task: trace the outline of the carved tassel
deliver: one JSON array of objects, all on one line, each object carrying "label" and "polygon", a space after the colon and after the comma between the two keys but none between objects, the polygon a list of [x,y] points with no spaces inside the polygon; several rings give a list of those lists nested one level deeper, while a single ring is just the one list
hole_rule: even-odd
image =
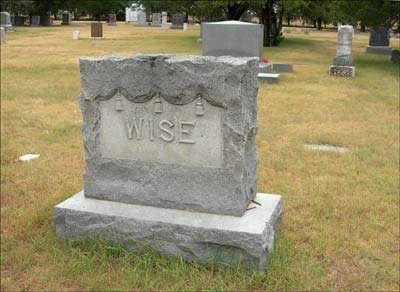
[{"label": "carved tassel", "polygon": [[158,97],[156,97],[154,103],[154,112],[157,113],[162,113],[163,111],[162,103],[160,98]]},{"label": "carved tassel", "polygon": [[203,104],[202,99],[203,98],[199,97],[196,103],[195,108],[196,106],[195,113],[198,116],[203,116],[204,114],[204,108]]},{"label": "carved tassel", "polygon": [[116,99],[116,103],[115,107],[116,111],[122,111],[124,110],[123,105],[123,101],[121,97],[122,96],[118,96]]}]

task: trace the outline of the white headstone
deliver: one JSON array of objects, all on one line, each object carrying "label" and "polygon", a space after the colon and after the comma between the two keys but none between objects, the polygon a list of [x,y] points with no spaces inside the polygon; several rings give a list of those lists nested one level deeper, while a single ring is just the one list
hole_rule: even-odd
[{"label": "white headstone", "polygon": [[2,27],[0,27],[0,44],[6,43],[5,42],[5,29]]},{"label": "white headstone", "polygon": [[73,31],[73,40],[79,40],[80,36],[80,31]]},{"label": "white headstone", "polygon": [[183,30],[187,30],[188,29],[188,25],[189,24],[185,23],[183,25]]},{"label": "white headstone", "polygon": [[162,21],[161,28],[162,30],[166,30],[168,29],[167,22],[167,12],[162,12]]}]

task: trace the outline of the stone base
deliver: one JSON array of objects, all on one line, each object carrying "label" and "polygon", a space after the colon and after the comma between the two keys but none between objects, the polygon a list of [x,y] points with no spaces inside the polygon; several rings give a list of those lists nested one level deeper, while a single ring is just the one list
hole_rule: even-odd
[{"label": "stone base", "polygon": [[130,248],[136,248],[145,245],[149,245],[156,250],[170,256],[180,256],[189,261],[200,261],[204,262],[212,260],[229,264],[241,264],[261,271],[265,269],[268,255],[273,251],[275,235],[279,227],[282,211],[282,197],[278,195],[270,195],[258,193],[255,199],[255,203],[251,203],[245,214],[241,217],[211,214],[137,205],[86,198],[82,191],[54,207],[54,217],[57,236],[66,239],[100,239],[118,243]]},{"label": "stone base", "polygon": [[392,51],[392,48],[387,46],[368,46],[366,50],[367,53],[376,54],[378,54],[391,55]]},{"label": "stone base", "polygon": [[90,37],[91,40],[100,40],[104,39],[104,37]]},{"label": "stone base", "polygon": [[5,24],[0,26],[4,28],[6,32],[12,32],[13,30],[13,29],[12,25],[7,25]]},{"label": "stone base", "polygon": [[266,73],[260,73],[259,72],[258,77],[259,82],[263,82],[265,83],[274,84],[279,83],[280,78],[280,74]]},{"label": "stone base", "polygon": [[341,66],[331,65],[329,68],[329,75],[345,77],[355,77],[355,67],[351,66]]}]

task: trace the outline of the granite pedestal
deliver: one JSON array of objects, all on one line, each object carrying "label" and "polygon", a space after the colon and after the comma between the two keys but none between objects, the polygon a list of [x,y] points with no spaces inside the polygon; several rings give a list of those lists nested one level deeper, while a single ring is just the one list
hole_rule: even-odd
[{"label": "granite pedestal", "polygon": [[241,264],[258,270],[262,272],[266,267],[267,260],[273,251],[276,234],[280,224],[282,209],[282,198],[278,195],[257,194],[255,201],[242,217],[228,216],[129,204],[86,198],[82,191],[54,207],[54,218],[57,236],[66,239],[99,239],[117,243],[129,248],[137,248],[144,245],[148,245],[160,252],[169,256],[180,256],[189,261],[199,261],[204,262],[213,261],[230,264]]}]

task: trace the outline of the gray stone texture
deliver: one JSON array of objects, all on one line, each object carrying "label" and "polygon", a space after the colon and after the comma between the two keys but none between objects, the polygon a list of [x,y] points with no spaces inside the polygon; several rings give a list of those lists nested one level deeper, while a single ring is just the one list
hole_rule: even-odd
[{"label": "gray stone texture", "polygon": [[355,67],[353,66],[345,66],[331,65],[329,68],[329,75],[335,76],[346,77],[355,77]]},{"label": "gray stone texture", "polygon": [[27,18],[28,17],[22,16],[13,16],[13,25],[16,26],[25,26],[25,22]]},{"label": "gray stone texture", "polygon": [[38,15],[34,15],[30,16],[30,26],[40,26],[40,16]]},{"label": "gray stone texture", "polygon": [[184,16],[181,14],[175,14],[173,15],[172,16],[172,24],[170,28],[173,29],[182,29],[183,31]]},{"label": "gray stone texture", "polygon": [[333,65],[342,66],[352,66],[353,64],[353,59],[351,54],[352,46],[352,39],[354,32],[354,28],[350,25],[344,25],[339,28],[338,35],[337,53],[333,61]]},{"label": "gray stone texture", "polygon": [[291,64],[273,64],[273,70],[276,72],[285,72],[289,73],[293,72],[293,65]]},{"label": "gray stone texture", "polygon": [[6,42],[5,33],[5,29],[2,27],[0,27],[0,44],[4,44]]},{"label": "gray stone texture", "polygon": [[[256,196],[257,184],[256,168],[258,159],[255,141],[257,129],[257,106],[256,99],[258,88],[257,78],[258,58],[207,57],[160,55],[138,56],[124,58],[111,56],[102,58],[81,58],[80,63],[82,90],[79,100],[83,118],[82,131],[85,151],[86,167],[84,178],[85,196],[95,198],[128,203],[238,216],[243,215],[249,203]],[[141,111],[145,110],[145,103],[150,101],[155,104],[157,100],[171,104],[175,108],[192,103],[193,113],[199,97],[207,104],[223,112],[220,131],[222,137],[220,142],[222,151],[220,166],[207,167],[202,164],[192,166],[178,163],[109,158],[102,157],[101,141],[101,110],[104,103],[115,96],[122,96],[120,103],[132,103],[143,104]],[[197,151],[192,153],[189,146],[185,151],[175,150],[184,155],[197,155]],[[208,119],[206,110],[204,120]],[[155,153],[154,158],[161,154]]]},{"label": "gray stone texture", "polygon": [[391,55],[392,53],[392,48],[388,46],[368,46],[366,50],[367,53],[376,54]]},{"label": "gray stone texture", "polygon": [[12,27],[10,15],[8,12],[1,12],[0,15],[0,26],[4,28],[7,33],[7,31],[11,31],[13,30]]},{"label": "gray stone texture", "polygon": [[51,21],[50,14],[42,14],[44,15],[40,15],[40,22],[41,26],[50,26],[52,25]]},{"label": "gray stone texture", "polygon": [[263,50],[263,25],[237,21],[224,21],[222,22],[216,22],[202,23],[202,28],[201,28],[203,48],[202,54],[205,56],[222,56],[245,57],[256,57],[261,58]]},{"label": "gray stone texture", "polygon": [[251,208],[241,217],[208,214],[169,209],[112,202],[87,198],[81,192],[54,207],[54,216],[57,237],[76,240],[85,239],[100,239],[120,244],[128,248],[139,248],[144,245],[148,245],[162,253],[171,256],[180,256],[189,261],[201,261],[206,262],[211,260],[229,264],[240,264],[264,271],[268,257],[273,252],[275,235],[279,227],[282,211],[282,198],[278,195],[257,194],[256,200],[258,204],[252,204]]},{"label": "gray stone texture", "polygon": [[259,65],[259,73],[270,73],[272,70],[272,65],[269,63],[260,62]]},{"label": "gray stone texture", "polygon": [[161,13],[152,13],[152,19],[151,26],[156,27],[161,27]]}]

